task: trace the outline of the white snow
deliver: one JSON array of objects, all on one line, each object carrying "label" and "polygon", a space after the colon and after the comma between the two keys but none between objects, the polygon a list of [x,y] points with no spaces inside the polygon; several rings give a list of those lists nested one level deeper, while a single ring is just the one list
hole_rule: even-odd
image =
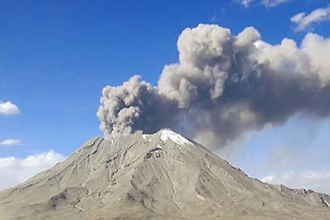
[{"label": "white snow", "polygon": [[158,143],[157,148],[162,149],[163,149],[162,146],[161,147]]},{"label": "white snow", "polygon": [[142,138],[145,140],[150,136],[146,134],[142,134]]},{"label": "white snow", "polygon": [[330,207],[330,206],[329,202],[325,199],[321,198],[321,199],[325,204],[327,207]]},{"label": "white snow", "polygon": [[191,142],[179,134],[176,133],[172,131],[167,129],[163,129],[162,131],[161,129],[161,137],[160,137],[162,141],[166,142],[169,138],[176,143],[182,146],[186,144],[192,144]]},{"label": "white snow", "polygon": [[205,201],[205,198],[199,194],[197,194],[196,197],[201,200],[204,201]]},{"label": "white snow", "polygon": [[151,138],[149,137],[152,135],[148,134],[142,134],[142,137],[144,140],[149,139],[148,141],[151,142]]}]

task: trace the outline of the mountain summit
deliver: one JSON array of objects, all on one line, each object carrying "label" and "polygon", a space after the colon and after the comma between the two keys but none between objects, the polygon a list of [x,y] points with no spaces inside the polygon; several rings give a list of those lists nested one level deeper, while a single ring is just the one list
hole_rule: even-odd
[{"label": "mountain summit", "polygon": [[246,219],[256,220],[265,219],[281,220],[292,219],[306,220],[315,219],[330,219],[330,196],[308,190],[295,190],[282,186],[271,185],[249,177],[239,169],[232,166],[202,146],[170,130],[165,129],[153,134],[146,135],[141,132],[126,136],[122,135],[109,139],[95,138],[87,142],[70,157],[63,162],[58,164],[51,169],[41,173],[24,183],[16,187],[0,193],[0,220],[20,220],[24,219],[35,220],[55,220],[62,219],[79,220],[142,219],[221,219],[229,220]]}]

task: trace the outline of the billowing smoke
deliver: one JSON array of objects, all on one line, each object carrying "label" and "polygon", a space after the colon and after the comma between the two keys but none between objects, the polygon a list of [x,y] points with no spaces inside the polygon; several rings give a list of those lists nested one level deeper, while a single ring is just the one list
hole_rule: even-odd
[{"label": "billowing smoke", "polygon": [[324,117],[330,115],[330,40],[315,34],[307,34],[299,48],[293,40],[285,39],[278,45],[272,45],[262,41],[259,32],[250,26],[236,36],[232,35],[230,30],[216,25],[199,24],[197,28],[188,28],[183,31],[178,40],[179,62],[165,66],[156,87],[144,81],[138,76],[134,76],[122,85],[117,87],[108,86],[104,88],[100,107],[97,114],[101,122],[101,128],[106,136],[121,133],[131,133],[137,130],[142,130],[146,133],[152,133],[161,128],[168,127],[180,132],[210,147],[223,147],[247,131],[258,130],[267,125],[281,124],[296,113],[305,112]]},{"label": "billowing smoke", "polygon": [[124,82],[122,86],[115,87],[107,86],[103,89],[103,97],[100,99],[102,104],[98,110],[97,115],[101,121],[100,129],[104,132],[106,137],[112,134],[128,133],[132,133],[137,130],[142,130],[147,133],[152,133],[166,126],[172,127],[176,122],[171,123],[171,122],[179,110],[176,100],[171,100],[159,92],[159,89],[144,81],[141,81],[141,76],[133,76],[129,81]]}]

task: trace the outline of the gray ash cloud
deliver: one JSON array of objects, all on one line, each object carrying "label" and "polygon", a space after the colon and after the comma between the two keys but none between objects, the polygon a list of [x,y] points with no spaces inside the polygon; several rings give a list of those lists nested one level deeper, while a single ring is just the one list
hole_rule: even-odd
[{"label": "gray ash cloud", "polygon": [[216,25],[199,24],[197,28],[187,28],[181,34],[178,40],[179,62],[165,66],[160,76],[157,87],[141,80],[141,76],[134,76],[120,86],[108,86],[104,88],[100,106],[97,115],[101,122],[100,128],[107,136],[125,133],[132,133],[138,130],[142,130],[146,133],[151,133],[165,127],[171,128],[199,141],[209,147],[222,147],[239,137],[247,131],[259,130],[268,125],[281,124],[297,113],[306,112],[322,117],[327,117],[330,112],[330,63],[328,59],[330,55],[330,40],[315,34],[307,34],[299,47],[293,40],[285,39],[278,45],[272,45],[263,41],[259,32],[252,27],[246,28],[236,36],[232,35],[230,30]]}]

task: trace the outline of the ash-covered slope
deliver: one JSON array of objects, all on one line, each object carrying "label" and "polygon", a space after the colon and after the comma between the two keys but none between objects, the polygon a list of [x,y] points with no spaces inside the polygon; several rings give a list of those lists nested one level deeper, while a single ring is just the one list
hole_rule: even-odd
[{"label": "ash-covered slope", "polygon": [[169,130],[163,130],[151,135],[144,135],[140,132],[127,136],[121,136],[108,140],[97,138],[90,140],[77,151],[68,159],[49,170],[39,174],[25,183],[14,188],[0,193],[0,220],[33,219],[107,220],[112,219],[227,219],[272,219],[276,220],[287,219],[330,219],[330,197],[326,195],[304,190],[295,190],[263,183],[256,179],[250,178],[240,170],[235,168],[200,145],[181,136]]}]

